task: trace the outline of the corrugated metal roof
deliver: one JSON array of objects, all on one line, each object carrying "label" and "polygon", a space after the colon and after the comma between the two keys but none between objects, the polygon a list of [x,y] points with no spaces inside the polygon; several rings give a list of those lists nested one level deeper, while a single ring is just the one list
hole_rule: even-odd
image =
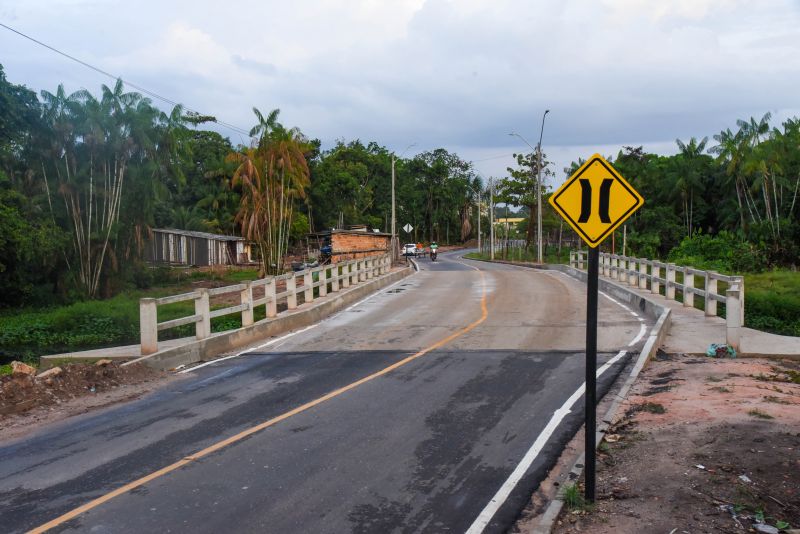
[{"label": "corrugated metal roof", "polygon": [[241,237],[215,234],[204,232],[173,229],[152,229],[153,232],[169,233],[179,235],[202,238],[211,240],[222,241],[245,241],[245,239]]}]

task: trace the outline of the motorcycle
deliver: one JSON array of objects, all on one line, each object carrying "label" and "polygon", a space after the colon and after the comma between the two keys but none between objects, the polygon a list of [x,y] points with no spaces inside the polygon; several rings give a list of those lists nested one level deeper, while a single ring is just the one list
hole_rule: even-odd
[{"label": "motorcycle", "polygon": [[432,263],[436,261],[437,254],[436,250],[431,250],[430,255]]}]

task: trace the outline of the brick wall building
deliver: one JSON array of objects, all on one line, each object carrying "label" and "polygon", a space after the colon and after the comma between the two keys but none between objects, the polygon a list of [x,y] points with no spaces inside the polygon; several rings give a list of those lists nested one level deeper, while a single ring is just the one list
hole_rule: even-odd
[{"label": "brick wall building", "polygon": [[370,231],[366,229],[350,230],[337,229],[313,234],[319,241],[321,245],[331,245],[331,259],[333,263],[373,256],[383,255],[389,252],[392,234]]}]

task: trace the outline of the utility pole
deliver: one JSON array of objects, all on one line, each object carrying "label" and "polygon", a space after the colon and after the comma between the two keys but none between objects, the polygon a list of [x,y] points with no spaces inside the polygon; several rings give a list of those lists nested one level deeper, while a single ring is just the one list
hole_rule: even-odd
[{"label": "utility pole", "polygon": [[479,189],[478,200],[478,249],[480,255],[482,253],[481,244],[481,195]]},{"label": "utility pole", "polygon": [[395,197],[395,163],[396,159],[394,155],[392,155],[391,172],[391,256],[393,262],[397,260],[396,226]]},{"label": "utility pole", "polygon": [[[542,189],[541,170],[542,166],[541,157],[541,146],[545,119],[550,110],[548,108],[543,115],[541,126],[539,143],[535,149],[523,136],[515,132],[508,133],[511,136],[515,136],[520,139],[533,150],[535,150],[538,156],[537,171],[538,171],[537,178],[537,248],[538,250],[537,255],[538,263],[543,263],[542,234]],[[530,165],[533,166],[533,161]]]},{"label": "utility pole", "polygon": [[490,259],[494,261],[494,248],[495,244],[494,235],[494,213],[493,190],[493,179],[491,178],[489,179],[490,199],[490,205],[489,209],[490,215]]},{"label": "utility pole", "polygon": [[[392,154],[391,171],[391,201],[392,205],[391,212],[391,245],[392,249],[391,256],[393,261],[397,261],[397,254],[398,250],[396,232],[396,218],[395,195],[395,185],[396,177],[395,168],[396,158],[394,154]],[[417,143],[412,143],[401,153],[400,158],[410,149]]]}]

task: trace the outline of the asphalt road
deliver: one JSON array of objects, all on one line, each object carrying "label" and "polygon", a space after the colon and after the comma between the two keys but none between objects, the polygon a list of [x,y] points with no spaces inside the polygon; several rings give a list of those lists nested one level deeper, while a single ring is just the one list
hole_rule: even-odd
[{"label": "asphalt road", "polygon": [[[418,273],[319,324],[250,353],[193,370],[142,399],[61,422],[23,440],[0,447],[0,531],[23,532],[59,518],[53,532],[423,532],[506,531],[582,420],[582,398],[574,395],[583,382],[585,286],[557,273],[461,260],[457,254],[440,254],[436,263],[421,258]],[[601,296],[599,337],[600,365],[627,349],[599,379],[601,393],[643,341],[627,346],[644,332],[642,319]],[[579,400],[561,420],[552,421],[569,396]],[[96,499],[86,510],[75,509]]]}]

